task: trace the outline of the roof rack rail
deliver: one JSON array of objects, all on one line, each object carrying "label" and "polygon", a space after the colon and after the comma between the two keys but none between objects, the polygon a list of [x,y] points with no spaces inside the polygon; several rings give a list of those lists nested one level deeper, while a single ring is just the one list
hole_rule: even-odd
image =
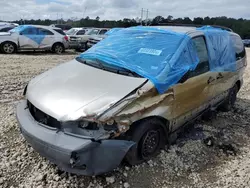
[{"label": "roof rack rail", "polygon": [[156,25],[163,26],[176,26],[191,27],[199,27],[210,26],[216,28],[218,28],[232,32],[234,31],[230,28],[218,25],[207,25],[191,24],[187,24],[171,23],[160,23]]}]

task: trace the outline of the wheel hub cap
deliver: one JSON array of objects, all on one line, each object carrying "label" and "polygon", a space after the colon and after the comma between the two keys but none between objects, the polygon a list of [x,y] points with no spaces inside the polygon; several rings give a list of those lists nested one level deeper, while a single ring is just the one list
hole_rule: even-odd
[{"label": "wheel hub cap", "polygon": [[142,155],[144,159],[146,159],[150,157],[152,155],[153,155],[157,148],[159,144],[160,139],[160,135],[159,131],[153,130],[151,131],[149,131],[146,135],[143,141],[142,146]]},{"label": "wheel hub cap", "polygon": [[4,51],[7,53],[12,53],[14,50],[14,46],[10,44],[5,44],[4,47]]}]

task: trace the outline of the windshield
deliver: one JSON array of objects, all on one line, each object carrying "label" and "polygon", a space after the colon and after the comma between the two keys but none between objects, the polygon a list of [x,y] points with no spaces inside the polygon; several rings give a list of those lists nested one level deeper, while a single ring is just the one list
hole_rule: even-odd
[{"label": "windshield", "polygon": [[76,60],[81,63],[94,67],[100,69],[111,72],[118,74],[134,77],[140,77],[141,79],[141,76],[134,72],[127,69],[123,68],[120,67],[115,65],[111,65],[99,60],[86,60],[82,58],[78,57],[77,56]]},{"label": "windshield", "polygon": [[74,35],[78,30],[73,28],[69,30],[65,33],[68,35]]},{"label": "windshield", "polygon": [[99,31],[99,29],[94,29],[90,30],[87,34],[88,35],[97,35]]}]

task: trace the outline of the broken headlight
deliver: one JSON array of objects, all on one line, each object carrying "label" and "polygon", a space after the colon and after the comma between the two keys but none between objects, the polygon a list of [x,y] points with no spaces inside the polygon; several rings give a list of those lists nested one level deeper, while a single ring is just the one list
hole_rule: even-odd
[{"label": "broken headlight", "polygon": [[71,122],[66,122],[62,123],[62,127],[65,133],[74,134],[74,135],[78,135],[90,138],[107,138],[105,139],[112,137],[112,135],[118,131],[116,124],[110,125],[106,125],[99,124],[95,122],[85,121],[87,120],[83,120],[79,121]]},{"label": "broken headlight", "polygon": [[93,122],[83,121],[79,121],[78,123],[78,127],[82,129],[93,130],[99,130],[99,127],[97,123]]}]

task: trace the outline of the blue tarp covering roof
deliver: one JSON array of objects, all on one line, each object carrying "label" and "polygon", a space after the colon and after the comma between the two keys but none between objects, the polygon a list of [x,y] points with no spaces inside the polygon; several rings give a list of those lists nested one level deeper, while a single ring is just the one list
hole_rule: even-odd
[{"label": "blue tarp covering roof", "polygon": [[178,82],[187,71],[194,69],[199,61],[190,37],[187,35],[161,29],[146,27],[133,27],[124,29],[114,33],[91,48],[87,51],[81,54],[80,58],[93,60],[97,59],[108,64],[128,69],[152,81],[155,86],[160,93],[164,92],[172,85]]},{"label": "blue tarp covering roof", "polygon": [[197,30],[203,31],[205,35],[207,43],[207,45],[209,56],[210,70],[218,72],[219,71],[236,71],[236,54],[232,39],[229,32],[225,30],[220,29],[211,27],[212,26],[205,26],[197,29]]},{"label": "blue tarp covering roof", "polygon": [[[149,79],[155,86],[159,93],[163,93],[171,86],[175,84],[190,70],[194,70],[199,62],[199,59],[192,40],[187,34],[175,32],[168,30],[150,27],[142,27],[140,26],[123,29],[110,35],[105,39],[95,45],[87,51],[81,54],[80,57],[86,60],[98,60],[110,65],[112,65],[127,69]],[[235,65],[235,55],[233,47],[230,42],[231,40],[228,32],[223,30],[207,28],[200,28],[198,29],[204,31],[207,42],[208,50],[211,56],[210,63],[211,69],[214,71],[224,71],[233,70],[233,65]]]},{"label": "blue tarp covering roof", "polygon": [[107,32],[106,31],[105,35],[110,35],[116,32],[121,30],[122,29],[124,28],[113,28],[111,29]]}]

